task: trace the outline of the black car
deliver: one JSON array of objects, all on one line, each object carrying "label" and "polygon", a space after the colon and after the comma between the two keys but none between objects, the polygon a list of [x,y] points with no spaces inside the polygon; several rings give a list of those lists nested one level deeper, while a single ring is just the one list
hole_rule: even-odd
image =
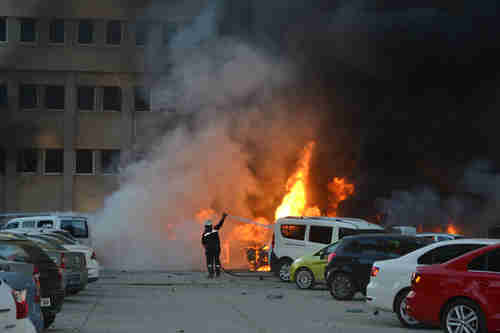
[{"label": "black car", "polygon": [[33,277],[39,289],[39,294],[38,296],[44,319],[45,328],[47,328],[54,322],[56,315],[61,309],[63,304],[65,293],[63,286],[62,276],[58,267],[42,249],[30,241],[22,239],[14,235],[6,234],[0,234],[0,258],[9,261],[30,263],[34,265]]},{"label": "black car", "polygon": [[367,286],[369,282],[372,265],[375,261],[394,259],[429,244],[426,240],[411,236],[407,236],[395,234],[372,234],[368,235],[349,236],[342,239],[336,248],[334,253],[329,255],[329,262],[325,270],[325,280],[332,296],[336,299],[341,300],[350,300],[358,290],[365,294]]}]

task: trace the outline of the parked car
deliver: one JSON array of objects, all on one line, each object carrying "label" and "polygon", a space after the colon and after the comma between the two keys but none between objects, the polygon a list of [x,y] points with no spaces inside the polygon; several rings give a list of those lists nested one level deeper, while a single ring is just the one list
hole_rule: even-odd
[{"label": "parked car", "polygon": [[44,215],[21,217],[12,219],[4,225],[3,229],[10,230],[14,230],[25,229],[26,232],[44,229],[64,230],[69,232],[73,237],[78,239],[83,243],[91,247],[91,241],[88,223],[88,219],[86,217],[72,214],[46,214]]},{"label": "parked car", "polygon": [[24,234],[23,236],[27,239],[34,242],[38,246],[54,261],[59,268],[63,279],[64,288],[67,294],[75,294],[85,289],[88,282],[88,274],[85,256],[83,253],[69,251],[55,241],[42,237],[37,234]]},{"label": "parked car", "polygon": [[408,236],[396,234],[381,234],[377,235],[364,235],[344,237],[339,243],[334,252],[329,255],[329,261],[325,271],[325,278],[331,294],[335,299],[342,300],[351,300],[355,293],[359,291],[366,294],[366,287],[369,281],[372,265],[375,261],[397,258],[415,250],[428,244],[427,241],[412,236]]},{"label": "parked car", "polygon": [[[29,323],[24,323],[28,331],[33,331],[30,327],[34,327],[36,332],[41,333],[44,328],[44,323],[40,305],[39,292],[35,281],[31,275],[27,275],[21,272],[9,271],[11,266],[10,264],[2,264],[0,259],[0,278],[8,284],[17,294],[16,299],[20,304],[21,308],[25,306],[27,313],[26,320],[31,322]],[[30,264],[23,264],[29,266],[33,266]],[[22,317],[18,315],[17,317]]]},{"label": "parked car", "polygon": [[478,249],[442,264],[423,267],[418,267],[411,281],[412,289],[407,297],[407,313],[417,320],[432,325],[441,325],[445,332],[452,333],[460,332],[473,333],[494,332],[500,330],[500,275],[500,244],[496,244]]},{"label": "parked car", "polygon": [[36,283],[40,285],[40,306],[41,304],[45,328],[47,328],[54,322],[57,313],[61,310],[64,300],[65,293],[62,282],[62,277],[56,264],[44,253],[42,249],[30,241],[21,239],[15,235],[0,233],[0,259],[17,262],[29,263],[34,265],[33,277],[35,278]]},{"label": "parked car", "polygon": [[297,287],[301,289],[307,289],[311,288],[316,284],[324,282],[325,270],[327,263],[327,259],[329,254],[334,252],[339,243],[340,242],[336,242],[331,244],[312,254],[301,257],[295,260],[292,264],[290,270],[290,280],[296,283]]},{"label": "parked car", "polygon": [[370,282],[367,287],[367,304],[375,310],[395,312],[403,325],[407,327],[416,327],[421,326],[419,322],[409,316],[406,312],[406,297],[411,289],[410,281],[411,275],[415,271],[417,267],[440,264],[479,248],[500,242],[500,240],[482,239],[458,239],[460,240],[445,241],[434,243],[409,253],[406,255],[396,259],[373,262]]},{"label": "parked car", "polygon": [[450,240],[461,239],[465,238],[464,236],[455,234],[441,233],[419,233],[415,235],[417,236],[415,237],[419,237],[427,239],[434,242],[437,242]]},{"label": "parked car", "polygon": [[100,266],[97,260],[95,252],[92,248],[78,242],[72,241],[60,235],[48,232],[42,232],[38,233],[39,237],[50,240],[56,244],[63,247],[69,251],[74,252],[78,252],[84,254],[87,268],[88,283],[96,282],[99,278]]},{"label": "parked car", "polygon": [[326,245],[333,243],[346,236],[364,233],[382,233],[386,231],[380,226],[361,219],[350,218],[308,217],[286,217],[277,220],[274,225],[274,230],[271,247],[270,256],[271,270],[283,281],[290,281],[290,267],[295,259],[299,258],[305,255],[319,250]]},{"label": "parked car", "polygon": [[28,307],[26,299],[27,290],[13,290],[5,281],[0,278],[0,332],[13,333],[36,333],[36,330],[33,324],[28,317]]}]

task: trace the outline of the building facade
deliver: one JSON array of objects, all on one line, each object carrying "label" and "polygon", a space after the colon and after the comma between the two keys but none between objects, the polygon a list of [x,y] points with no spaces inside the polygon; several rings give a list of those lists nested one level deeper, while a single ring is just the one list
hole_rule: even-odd
[{"label": "building facade", "polygon": [[39,0],[1,0],[0,5],[0,112],[2,116],[0,151],[0,212],[66,211],[92,212],[102,207],[105,197],[118,188],[119,168],[123,155],[151,139],[151,125],[166,117],[165,112],[156,108],[150,89],[150,77],[147,64],[148,50],[165,51],[175,31],[198,15],[204,5],[203,1],[160,1],[158,5],[139,0]]}]

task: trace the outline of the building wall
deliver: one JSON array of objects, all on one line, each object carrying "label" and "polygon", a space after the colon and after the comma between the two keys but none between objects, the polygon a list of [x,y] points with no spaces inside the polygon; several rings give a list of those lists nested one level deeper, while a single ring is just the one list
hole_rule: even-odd
[{"label": "building wall", "polygon": [[[103,206],[105,198],[119,188],[119,174],[104,174],[100,167],[102,150],[111,149],[120,150],[123,155],[140,145],[151,143],[157,133],[153,130],[159,122],[165,122],[172,116],[165,112],[158,112],[152,104],[152,111],[136,111],[134,105],[134,87],[146,85],[150,81],[145,54],[148,48],[154,48],[157,53],[167,53],[168,44],[163,43],[162,31],[165,24],[181,26],[191,21],[209,1],[205,0],[183,1],[105,0],[1,0],[0,5],[0,16],[7,19],[7,42],[0,42],[0,84],[6,84],[8,89],[8,107],[0,107],[4,129],[0,146],[5,152],[5,172],[0,177],[0,210],[4,212],[66,210],[93,212]],[[33,110],[22,110],[19,106],[19,88],[20,84],[34,84],[39,86],[41,106]],[[17,153],[24,148],[35,148],[40,150],[37,171],[30,173],[20,173],[17,169]],[[43,107],[45,99],[44,86],[61,85],[65,87],[65,110],[48,110]],[[62,149],[64,170],[61,174],[44,174],[44,163],[45,149]],[[89,149],[94,151],[94,172],[89,175],[75,174],[75,156],[78,149]],[[107,86],[121,87],[122,99],[121,111],[102,111],[103,89]],[[77,107],[78,86],[96,86],[95,111],[80,111]],[[83,19],[94,21],[95,41],[92,45],[80,45],[77,41],[78,22]],[[21,18],[34,18],[37,23],[37,40],[33,43],[19,42]],[[53,18],[64,19],[65,39],[64,44],[54,45],[49,43],[49,23]],[[106,27],[110,20],[122,21],[122,40],[119,46],[106,44]],[[142,21],[150,23],[151,30],[149,46],[137,46],[135,42],[135,28],[137,23]]]}]

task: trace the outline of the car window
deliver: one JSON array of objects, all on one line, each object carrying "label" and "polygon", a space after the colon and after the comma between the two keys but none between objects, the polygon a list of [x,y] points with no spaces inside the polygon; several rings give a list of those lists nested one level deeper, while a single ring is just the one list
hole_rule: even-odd
[{"label": "car window", "polygon": [[470,251],[486,246],[482,244],[455,244],[453,245],[448,245],[439,247],[431,250],[426,253],[418,258],[418,264],[427,265],[440,264],[462,255]]},{"label": "car window", "polygon": [[38,221],[38,225],[37,223],[38,228],[52,228],[53,226],[53,221],[51,220],[42,220]]},{"label": "car window", "polygon": [[332,235],[333,231],[333,227],[321,226],[311,226],[310,228],[309,237],[309,241],[312,242],[324,244],[328,244],[331,243]]},{"label": "car window", "polygon": [[283,224],[280,229],[283,237],[296,240],[305,240],[306,226],[304,225]]},{"label": "car window", "polygon": [[500,249],[496,249],[480,256],[471,261],[468,265],[469,270],[481,271],[500,272]]},{"label": "car window", "polygon": [[6,228],[7,229],[13,229],[18,228],[19,224],[19,222],[12,222],[14,223],[9,223]]},{"label": "car window", "polygon": [[68,231],[70,234],[77,238],[87,238],[88,236],[88,228],[87,221],[84,219],[63,219],[65,220],[61,220],[61,229]]},{"label": "car window", "polygon": [[21,247],[13,244],[4,243],[0,243],[0,259],[11,261],[22,262],[30,262],[30,257],[28,253]]},{"label": "car window", "polygon": [[451,240],[454,238],[447,236],[438,236],[437,239],[439,241],[444,241]]},{"label": "car window", "polygon": [[22,227],[25,228],[34,228],[35,226],[35,221],[25,221],[23,222],[22,223]]},{"label": "car window", "polygon": [[329,245],[323,248],[315,254],[316,256],[327,255],[332,253],[335,252],[336,248],[339,246],[340,242],[336,242],[334,243]]},{"label": "car window", "polygon": [[363,234],[377,234],[384,233],[385,231],[381,229],[356,229],[344,228],[340,227],[339,230],[339,239],[341,239],[346,236],[358,235]]}]

